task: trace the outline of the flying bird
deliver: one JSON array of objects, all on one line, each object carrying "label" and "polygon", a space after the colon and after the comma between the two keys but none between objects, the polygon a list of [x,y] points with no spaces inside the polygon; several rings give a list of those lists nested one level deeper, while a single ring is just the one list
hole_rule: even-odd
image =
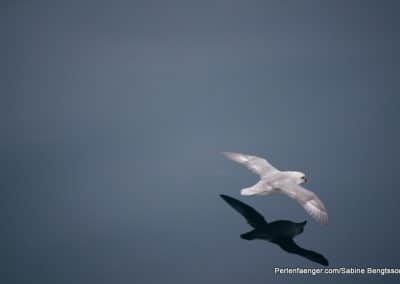
[{"label": "flying bird", "polygon": [[227,158],[243,165],[260,177],[260,181],[252,186],[241,190],[241,195],[267,195],[275,193],[279,193],[284,194],[295,200],[305,209],[308,214],[321,224],[327,224],[328,220],[328,216],[327,211],[322,201],[317,196],[317,195],[301,186],[301,184],[306,183],[307,179],[304,173],[296,171],[281,171],[272,166],[267,160],[259,157],[239,153],[227,152],[222,152]]},{"label": "flying bird", "polygon": [[329,264],[327,259],[322,255],[314,251],[303,249],[294,242],[293,238],[303,232],[306,224],[306,221],[298,223],[286,220],[280,220],[268,223],[263,216],[250,206],[238,200],[226,195],[220,195],[227,203],[244,217],[249,225],[253,227],[253,230],[243,234],[241,234],[241,238],[247,240],[261,239],[271,242],[277,245],[286,252],[298,255],[325,266]]}]

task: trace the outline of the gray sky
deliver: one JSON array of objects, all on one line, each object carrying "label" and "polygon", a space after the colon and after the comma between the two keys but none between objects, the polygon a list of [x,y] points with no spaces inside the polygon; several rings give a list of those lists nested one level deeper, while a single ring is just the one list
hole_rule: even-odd
[{"label": "gray sky", "polygon": [[[399,5],[396,1],[71,1],[19,1],[1,3],[2,62],[1,109],[2,116],[0,221],[2,225],[0,279],[2,283],[251,283],[305,283],[348,281],[363,283],[397,283],[398,277],[294,277],[273,275],[273,267],[319,267],[305,259],[286,253],[266,241],[242,241],[239,236],[250,229],[243,219],[218,197],[220,193],[228,194],[253,206],[269,220],[287,219],[298,222],[309,219],[304,233],[296,239],[300,246],[321,252],[330,260],[330,267],[399,267],[398,223],[399,119]],[[220,151],[236,151],[264,156],[280,169],[305,171],[309,178],[308,188],[316,192],[325,203],[330,215],[330,224],[324,228],[312,221],[296,203],[283,196],[245,198],[239,195],[239,190],[256,182],[257,177],[220,155]]]}]

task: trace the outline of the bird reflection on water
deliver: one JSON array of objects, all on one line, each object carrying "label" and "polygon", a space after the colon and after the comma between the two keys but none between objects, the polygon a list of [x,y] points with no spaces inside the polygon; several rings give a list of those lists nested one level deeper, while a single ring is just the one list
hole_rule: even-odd
[{"label": "bird reflection on water", "polygon": [[328,265],[328,260],[322,255],[316,252],[299,247],[293,240],[294,237],[302,233],[306,224],[306,221],[298,223],[285,220],[280,220],[268,223],[260,213],[250,206],[236,199],[226,195],[220,195],[227,203],[244,217],[249,225],[255,229],[241,235],[241,239],[250,240],[259,239],[268,241],[278,245],[282,249],[287,252],[299,255],[312,261],[320,264],[326,266]]}]

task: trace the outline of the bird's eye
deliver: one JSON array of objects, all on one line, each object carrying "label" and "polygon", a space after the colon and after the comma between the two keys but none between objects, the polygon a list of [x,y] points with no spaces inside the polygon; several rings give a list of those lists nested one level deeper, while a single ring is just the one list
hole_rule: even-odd
[{"label": "bird's eye", "polygon": [[305,176],[303,176],[300,178],[304,180],[305,178]]}]

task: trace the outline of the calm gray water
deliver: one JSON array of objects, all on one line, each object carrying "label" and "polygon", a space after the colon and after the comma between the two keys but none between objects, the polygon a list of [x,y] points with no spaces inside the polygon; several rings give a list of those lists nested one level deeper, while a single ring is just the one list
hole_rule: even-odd
[{"label": "calm gray water", "polygon": [[[262,240],[246,241],[239,237],[251,228],[218,194],[226,194],[253,207],[268,220],[308,221],[304,232],[295,239],[299,246],[321,253],[329,260],[329,267],[399,267],[399,169],[400,45],[397,1],[161,1],[49,1],[15,0],[0,3],[2,75],[0,112],[2,129],[0,144],[1,190],[0,283],[174,283],[351,283],[399,283],[399,276],[304,276],[274,275],[274,267],[298,267],[319,268],[323,266],[296,255],[287,253],[274,244]],[[322,227],[311,220],[297,204],[285,196],[241,197],[238,190],[256,182],[258,178],[246,169],[224,158],[220,151],[237,151],[267,157],[278,169],[303,170],[309,178],[308,188],[316,192],[329,210],[330,224]]]}]

